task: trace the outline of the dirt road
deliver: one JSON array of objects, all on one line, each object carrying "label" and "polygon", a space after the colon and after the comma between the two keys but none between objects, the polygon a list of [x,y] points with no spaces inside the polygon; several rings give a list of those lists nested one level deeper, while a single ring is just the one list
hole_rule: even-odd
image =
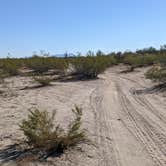
[{"label": "dirt road", "polygon": [[[11,86],[17,94],[17,96],[9,98],[1,98],[0,103],[0,120],[1,118],[0,134],[1,138],[0,143],[0,162],[5,160],[4,154],[6,145],[12,144],[16,138],[22,138],[22,134],[18,128],[18,124],[27,114],[27,109],[31,107],[36,107],[52,111],[56,108],[58,110],[57,114],[57,118],[61,124],[65,126],[71,120],[69,115],[72,115],[70,110],[75,103],[84,108],[83,109],[83,127],[88,130],[88,136],[92,141],[94,145],[81,145],[82,150],[70,151],[58,158],[57,159],[53,158],[50,159],[51,164],[47,163],[39,163],[39,165],[78,166],[145,166],[166,166],[166,97],[163,97],[164,93],[159,93],[148,90],[152,85],[151,81],[145,79],[144,74],[147,69],[139,69],[136,71],[131,73],[125,74],[120,73],[120,72],[124,68],[119,66],[108,69],[104,74],[100,75],[100,79],[91,81],[59,83],[54,86],[41,89],[24,91],[19,90],[21,85],[20,80],[18,85],[18,77]],[[14,162],[7,163],[4,165],[14,165]]]},{"label": "dirt road", "polygon": [[94,97],[92,101],[96,115],[96,129],[97,141],[100,146],[100,155],[102,156],[99,161],[99,165],[128,166],[133,166],[131,165],[140,166],[166,166],[166,112],[165,110],[166,106],[165,101],[162,101],[162,97],[156,94],[151,93],[137,93],[141,90],[146,90],[150,85],[148,81],[144,77],[143,72],[136,72],[128,74],[119,74],[119,69],[115,68],[107,71],[105,75],[102,77],[104,81],[104,87],[97,87],[95,96],[100,96],[98,99]]}]

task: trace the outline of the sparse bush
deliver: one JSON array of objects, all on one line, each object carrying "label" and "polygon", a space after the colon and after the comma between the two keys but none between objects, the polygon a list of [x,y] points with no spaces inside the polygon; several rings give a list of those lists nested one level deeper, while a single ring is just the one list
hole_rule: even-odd
[{"label": "sparse bush", "polygon": [[96,78],[98,75],[99,74],[105,71],[106,68],[108,67],[109,63],[105,57],[100,56],[94,57],[96,56],[90,56],[86,57],[79,57],[72,59],[71,64],[72,64],[74,69],[74,73],[79,75],[83,78]]},{"label": "sparse bush", "polygon": [[48,60],[45,60],[48,58],[42,57],[33,57],[26,60],[26,62],[27,67],[29,67],[29,68],[34,70],[34,72],[38,73],[42,73],[46,72],[51,68]]},{"label": "sparse bush", "polygon": [[77,106],[76,105],[74,109],[72,109],[73,114],[74,112],[75,117],[74,121],[71,122],[68,127],[68,131],[66,136],[64,137],[63,141],[63,145],[65,149],[71,146],[73,146],[83,141],[85,141],[85,130],[82,130],[80,129],[82,124],[81,117],[82,119],[82,109]]},{"label": "sparse bush", "polygon": [[166,67],[156,66],[154,67],[149,70],[147,70],[149,71],[145,74],[146,78],[150,79],[154,81],[163,82],[165,83],[166,81]]},{"label": "sparse bush", "polygon": [[18,61],[19,60],[7,58],[2,60],[1,59],[0,67],[1,71],[1,75],[5,76],[3,77],[10,76],[14,76],[19,74],[19,69],[21,65]]},{"label": "sparse bush", "polygon": [[25,62],[26,66],[31,69],[35,71],[33,72],[39,73],[37,74],[42,74],[47,72],[52,69],[58,71],[60,74],[66,72],[64,71],[68,68],[68,64],[66,60],[62,58],[48,57],[31,57],[33,58],[28,58]]},{"label": "sparse bush", "polygon": [[50,85],[50,84],[52,80],[52,79],[47,77],[41,76],[36,76],[32,78],[42,86],[46,86]]},{"label": "sparse bush", "polygon": [[123,60],[123,63],[129,65],[130,65],[130,70],[128,71],[134,71],[135,68],[147,66],[152,65],[158,62],[160,58],[159,56],[155,55],[148,55],[150,54],[144,55],[130,54],[131,55],[126,55]]},{"label": "sparse bush", "polygon": [[19,71],[18,73],[18,67],[13,63],[6,63],[5,65],[4,63],[3,69],[5,73],[9,74],[9,76],[13,76],[18,75]]},{"label": "sparse bush", "polygon": [[38,149],[44,153],[49,153],[53,152],[57,153],[62,152],[66,149],[79,143],[85,140],[85,131],[80,129],[82,123],[81,121],[82,113],[82,109],[76,106],[74,106],[76,107],[72,110],[75,116],[75,117],[74,121],[70,123],[67,131],[65,132],[63,128],[60,127],[60,125],[55,125],[54,123],[55,117],[55,113],[53,113],[50,117],[47,111],[41,111],[37,109],[36,108],[33,112],[31,109],[27,120],[23,120],[21,124],[20,123],[20,128],[24,133],[27,139],[29,145],[34,148]]},{"label": "sparse bush", "polygon": [[164,54],[160,54],[156,57],[158,64],[157,64],[149,70],[147,71],[149,72],[145,73],[146,78],[149,79],[153,80],[153,81],[161,83],[165,88],[166,82],[166,54],[162,53]]}]

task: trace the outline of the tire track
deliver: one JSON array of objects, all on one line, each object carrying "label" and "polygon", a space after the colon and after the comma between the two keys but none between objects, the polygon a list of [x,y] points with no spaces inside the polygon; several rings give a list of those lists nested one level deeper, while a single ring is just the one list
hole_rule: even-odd
[{"label": "tire track", "polygon": [[155,108],[154,107],[145,97],[146,96],[142,95],[141,96],[136,93],[134,93],[133,96],[136,101],[141,104],[145,107],[152,112],[153,112],[153,114],[166,124],[166,117],[164,116]]},{"label": "tire track", "polygon": [[[121,80],[116,77],[116,75],[114,75],[114,79],[113,79],[116,83],[119,99],[123,111],[119,112],[119,114],[121,114],[123,121],[123,122],[130,132],[140,141],[141,141],[148,152],[155,162],[157,166],[165,166],[166,164],[166,148],[165,150],[166,144],[166,135],[165,135],[156,129],[151,121],[147,118],[145,118],[146,116],[140,114],[139,110],[139,106],[137,107],[130,101],[129,97],[126,96],[129,94],[125,94],[122,90],[122,84]],[[139,100],[138,104],[140,104],[151,111],[152,111],[152,109],[149,105],[145,104],[145,101]],[[157,117],[161,116],[156,113],[155,114]],[[138,98],[136,98],[137,100],[138,102]],[[123,84],[124,86],[124,81]],[[154,109],[153,112],[154,114]]]},{"label": "tire track", "polygon": [[109,122],[108,115],[106,115],[105,110],[101,107],[102,105],[103,100],[103,96],[100,91],[100,87],[97,87],[92,93],[90,97],[90,99],[91,107],[94,113],[95,121],[95,141],[97,145],[98,149],[98,153],[99,159],[98,166],[108,166],[112,165],[116,166],[120,166],[120,165],[116,159],[115,149],[114,149],[115,147],[112,136],[111,133],[112,135],[111,127]]}]

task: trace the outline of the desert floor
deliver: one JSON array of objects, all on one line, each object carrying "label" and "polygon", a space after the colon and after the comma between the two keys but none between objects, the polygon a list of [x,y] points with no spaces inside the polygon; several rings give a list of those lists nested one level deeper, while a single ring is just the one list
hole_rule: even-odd
[{"label": "desert floor", "polygon": [[56,119],[64,128],[73,118],[71,110],[75,104],[83,108],[83,128],[87,129],[87,135],[92,143],[79,145],[76,149],[69,150],[64,154],[58,157],[49,157],[47,162],[41,162],[31,163],[31,165],[38,165],[77,166],[166,166],[166,92],[163,92],[158,89],[153,89],[154,83],[146,79],[144,75],[148,68],[140,68],[130,73],[121,73],[120,71],[124,70],[125,66],[115,66],[115,67],[108,69],[105,73],[100,75],[98,80],[86,81],[55,82],[50,86],[41,88],[20,90],[27,86],[33,86],[33,81],[27,77],[14,77],[6,79],[5,84],[1,85],[0,90],[6,91],[0,95],[0,165],[4,166],[17,165],[15,160],[9,160],[20,154],[12,145],[13,145],[23,138],[23,134],[19,129],[18,125],[23,119],[27,117],[28,109],[33,108],[38,108],[42,110],[55,111],[57,112]]}]

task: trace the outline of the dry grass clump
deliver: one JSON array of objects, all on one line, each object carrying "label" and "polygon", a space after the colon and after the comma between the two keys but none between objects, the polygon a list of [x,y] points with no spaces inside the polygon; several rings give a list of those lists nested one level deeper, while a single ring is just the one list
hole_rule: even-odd
[{"label": "dry grass clump", "polygon": [[149,72],[145,73],[146,78],[150,79],[156,82],[158,82],[165,86],[166,84],[166,59],[165,54],[161,54],[163,55],[159,56],[158,61],[158,63],[149,70],[147,71]]},{"label": "dry grass clump", "polygon": [[32,78],[41,85],[38,86],[42,87],[51,85],[50,84],[52,80],[53,82],[53,79],[43,76],[36,76]]},{"label": "dry grass clump", "polygon": [[146,78],[150,79],[154,81],[165,83],[166,83],[166,67],[156,66],[152,67],[149,71],[148,69],[148,72],[145,74]]}]

